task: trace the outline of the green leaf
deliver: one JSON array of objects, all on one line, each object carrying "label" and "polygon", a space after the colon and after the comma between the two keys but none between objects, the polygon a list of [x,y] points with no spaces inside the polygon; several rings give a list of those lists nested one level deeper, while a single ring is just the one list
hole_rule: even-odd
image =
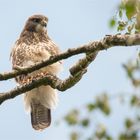
[{"label": "green leaf", "polygon": [[120,134],[119,139],[120,140],[126,140],[127,138],[125,134]]},{"label": "green leaf", "polygon": [[109,115],[111,111],[111,109],[109,103],[108,96],[105,94],[101,95],[103,96],[97,98],[96,102],[96,106],[106,115]]},{"label": "green leaf", "polygon": [[106,135],[106,128],[101,126],[102,127],[98,126],[101,127],[97,129],[100,129],[96,131],[95,134],[97,138],[101,139],[105,137]]},{"label": "green leaf", "polygon": [[78,110],[73,110],[65,116],[64,119],[69,125],[76,125],[78,123],[79,119],[79,114]]},{"label": "green leaf", "polygon": [[116,20],[113,18],[112,18],[109,23],[109,25],[112,29],[116,24]]},{"label": "green leaf", "polygon": [[135,16],[137,11],[136,10],[137,0],[128,0],[125,4],[126,15],[128,19],[130,19],[134,16]]},{"label": "green leaf", "polygon": [[119,12],[119,17],[122,18],[122,9],[120,9]]},{"label": "green leaf", "polygon": [[81,125],[84,127],[88,127],[90,122],[90,121],[87,117],[86,119],[84,119],[81,121]]},{"label": "green leaf", "polygon": [[136,132],[135,132],[131,134],[129,133],[130,134],[124,133],[120,134],[119,139],[120,140],[139,140],[137,136]]},{"label": "green leaf", "polygon": [[135,28],[137,31],[138,32],[140,32],[140,12],[138,12],[136,17],[136,21]]},{"label": "green leaf", "polygon": [[118,21],[118,25],[117,29],[118,31],[122,31],[125,30],[126,27],[128,23],[123,21]]},{"label": "green leaf", "polygon": [[136,105],[138,100],[136,95],[134,95],[131,97],[131,101],[130,102],[132,106]]},{"label": "green leaf", "polygon": [[139,107],[140,105],[140,100],[139,96],[133,95],[131,98],[130,102],[132,106],[136,106]]},{"label": "green leaf", "polygon": [[107,135],[106,138],[106,140],[113,140],[112,137]]},{"label": "green leaf", "polygon": [[128,129],[132,127],[134,123],[133,122],[132,120],[128,118],[128,119],[125,120],[125,125],[127,129],[128,127]]},{"label": "green leaf", "polygon": [[70,140],[78,140],[79,137],[78,133],[74,132],[73,131],[70,135]]},{"label": "green leaf", "polygon": [[93,111],[96,107],[97,106],[93,103],[89,103],[88,105],[87,103],[87,108],[89,112]]}]

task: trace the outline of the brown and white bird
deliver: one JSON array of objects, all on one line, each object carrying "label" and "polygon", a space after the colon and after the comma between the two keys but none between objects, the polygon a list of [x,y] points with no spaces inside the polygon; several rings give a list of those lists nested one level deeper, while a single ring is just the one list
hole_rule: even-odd
[{"label": "brown and white bird", "polygon": [[[11,53],[11,56],[13,69],[17,67],[25,68],[35,64],[44,60],[49,59],[51,55],[52,56],[60,53],[59,49],[55,44],[49,37],[46,29],[48,21],[48,18],[42,15],[33,15],[28,19],[23,30],[20,35],[19,39],[16,41]],[[39,87],[34,89],[24,94],[25,107],[31,112],[31,119],[32,127],[36,130],[42,130],[49,126],[51,122],[51,109],[55,107],[58,101],[56,90],[52,88],[49,86],[41,86]],[[44,73],[49,73],[56,74],[60,71],[62,67],[62,62],[58,62],[53,64],[26,75],[22,75],[17,77],[16,80],[20,85],[25,84],[32,76],[32,79],[38,75]]]}]

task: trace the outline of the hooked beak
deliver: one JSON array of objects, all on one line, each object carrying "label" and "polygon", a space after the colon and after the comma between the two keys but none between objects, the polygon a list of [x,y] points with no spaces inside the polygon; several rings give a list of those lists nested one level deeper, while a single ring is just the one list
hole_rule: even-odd
[{"label": "hooked beak", "polygon": [[47,27],[47,21],[44,20],[40,23],[43,27]]}]

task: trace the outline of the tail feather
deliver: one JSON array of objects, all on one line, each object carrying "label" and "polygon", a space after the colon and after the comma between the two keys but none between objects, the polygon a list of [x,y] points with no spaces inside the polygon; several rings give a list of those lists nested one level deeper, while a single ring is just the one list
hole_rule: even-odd
[{"label": "tail feather", "polygon": [[49,125],[50,127],[51,119],[51,110],[47,108],[44,106],[39,102],[32,101],[31,104],[31,119],[32,127],[36,130],[42,130],[48,127]]}]

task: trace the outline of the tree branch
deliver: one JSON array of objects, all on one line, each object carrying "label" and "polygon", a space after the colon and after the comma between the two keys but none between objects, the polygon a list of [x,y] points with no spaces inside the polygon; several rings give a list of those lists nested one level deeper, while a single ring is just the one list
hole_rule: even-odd
[{"label": "tree branch", "polygon": [[103,40],[99,41],[94,41],[89,43],[85,45],[83,45],[77,48],[69,49],[65,52],[58,55],[53,56],[48,60],[41,62],[33,66],[27,68],[15,70],[14,71],[2,74],[0,74],[0,81],[10,79],[22,74],[27,74],[32,72],[41,68],[52,64],[63,59],[66,59],[75,55],[83,53],[94,52],[101,50],[104,50],[112,47],[121,46],[129,46],[140,45],[140,34],[135,34],[133,35],[109,35],[105,36]]},{"label": "tree branch", "polygon": [[[86,69],[89,64],[93,61],[97,53],[90,53],[92,54],[87,54],[86,57],[85,57],[77,62],[77,64],[72,67],[71,70],[73,70],[72,74],[66,79],[62,81],[57,77],[54,75],[47,73],[46,74],[41,76],[39,75],[34,79],[33,79],[28,83],[21,86],[19,86],[8,92],[2,93],[0,93],[0,104],[1,104],[6,100],[14,98],[14,97],[19,95],[25,92],[29,91],[42,85],[48,85],[55,89],[58,89],[60,91],[64,91],[70,88],[80,81],[80,80],[85,73],[86,73]],[[79,66],[83,66],[79,68]]]},{"label": "tree branch", "polygon": [[27,74],[39,69],[45,67],[63,59],[66,59],[73,56],[81,53],[85,53],[87,55],[86,56],[78,61],[74,66],[70,68],[70,75],[67,79],[63,80],[62,80],[55,76],[51,74],[46,73],[48,74],[41,76],[43,77],[38,77],[21,86],[19,86],[10,91],[4,93],[0,93],[0,104],[6,100],[9,99],[14,98],[14,97],[23,93],[29,91],[42,85],[48,85],[52,87],[61,91],[64,91],[70,88],[80,81],[80,80],[85,73],[86,73],[88,65],[96,58],[98,51],[107,49],[112,47],[121,46],[129,46],[140,45],[140,34],[137,34],[133,35],[109,35],[105,36],[103,40],[99,41],[94,41],[88,44],[81,46],[77,48],[69,49],[65,52],[55,56],[53,56],[48,60],[42,62],[30,67],[22,69],[15,70],[11,72],[0,74],[0,80],[6,80],[12,78],[14,78],[22,74]]}]

